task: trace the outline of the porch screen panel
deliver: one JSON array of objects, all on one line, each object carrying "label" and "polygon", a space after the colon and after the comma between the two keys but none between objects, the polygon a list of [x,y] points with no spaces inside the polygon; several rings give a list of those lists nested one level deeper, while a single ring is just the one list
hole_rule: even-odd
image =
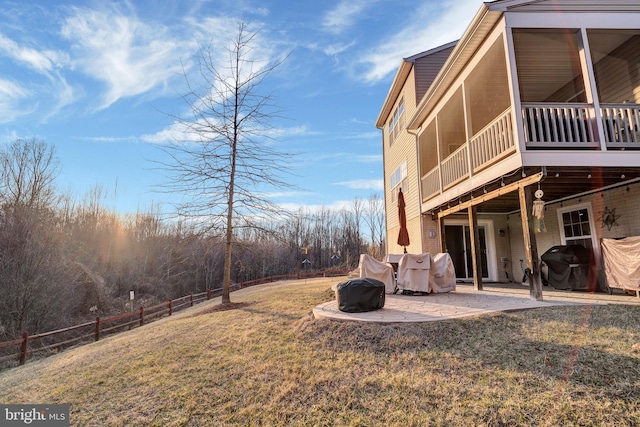
[{"label": "porch screen panel", "polygon": [[547,30],[533,29],[514,29],[513,34],[517,71],[522,102],[583,103],[587,102],[583,77],[579,55],[580,43],[578,31],[569,29],[562,30],[554,29]]},{"label": "porch screen panel", "polygon": [[599,99],[601,103],[615,104],[628,103],[640,104],[640,30],[588,30],[588,35],[594,71],[596,80]]}]

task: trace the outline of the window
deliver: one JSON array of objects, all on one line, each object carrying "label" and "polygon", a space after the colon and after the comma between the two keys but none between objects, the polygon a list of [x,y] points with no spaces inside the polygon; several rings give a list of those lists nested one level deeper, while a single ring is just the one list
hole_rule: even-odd
[{"label": "window", "polygon": [[393,145],[394,142],[400,132],[404,126],[404,101],[402,97],[392,117],[389,122],[389,145]]},{"label": "window", "polygon": [[407,164],[406,159],[392,174],[390,178],[390,182],[392,198],[393,203],[397,200],[398,189],[402,188],[402,192],[406,194],[407,188]]},{"label": "window", "polygon": [[567,245],[578,244],[591,249],[595,248],[594,240],[595,238],[590,204],[583,204],[564,209],[558,211],[559,222],[561,230],[562,244]]}]

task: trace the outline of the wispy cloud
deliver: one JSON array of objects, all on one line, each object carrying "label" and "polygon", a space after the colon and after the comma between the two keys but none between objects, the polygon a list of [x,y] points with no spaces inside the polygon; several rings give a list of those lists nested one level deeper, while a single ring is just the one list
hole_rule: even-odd
[{"label": "wispy cloud", "polygon": [[65,54],[50,50],[39,51],[31,47],[21,46],[16,42],[0,34],[0,51],[15,61],[26,65],[30,68],[40,73],[46,73],[50,71],[61,62],[68,59]]},{"label": "wispy cloud", "polygon": [[[29,80],[29,88],[4,79],[0,88],[0,111],[4,112],[0,122],[6,122],[14,120],[18,116],[32,112],[36,105],[43,101],[48,104],[52,100],[53,104],[49,113],[45,113],[40,117],[42,121],[66,105],[70,104],[76,97],[74,89],[67,82],[63,75],[61,70],[69,66],[69,58],[67,54],[61,51],[38,48],[19,43],[0,33],[0,56],[5,56],[19,67],[23,67],[42,77],[44,80],[34,77]],[[31,104],[25,106],[25,102]]]},{"label": "wispy cloud", "polygon": [[359,78],[371,83],[375,83],[393,73],[397,70],[402,58],[442,45],[460,38],[469,22],[482,4],[482,0],[446,0],[441,2],[423,2],[416,12],[408,16],[409,21],[402,24],[402,28],[384,41],[358,57],[356,66]]},{"label": "wispy cloud", "polygon": [[323,19],[322,24],[323,29],[329,33],[338,34],[351,27],[360,16],[364,10],[373,5],[376,1],[368,0],[341,0],[335,8],[326,13]]},{"label": "wispy cloud", "polygon": [[[193,132],[188,129],[183,123],[176,122],[152,134],[144,134],[138,139],[144,142],[154,144],[165,144],[180,141],[187,141],[194,138]],[[272,129],[263,136],[276,140],[283,140],[303,136],[309,136],[317,134],[304,125],[288,128],[278,128]]]},{"label": "wispy cloud", "polygon": [[383,158],[382,154],[375,154],[371,155],[359,155],[355,157],[355,160],[360,163],[378,163],[376,162],[382,163]]},{"label": "wispy cloud", "polygon": [[114,7],[98,10],[76,7],[69,9],[73,12],[65,19],[61,32],[62,36],[72,42],[73,62],[86,74],[106,84],[106,92],[99,102],[97,109],[107,108],[121,98],[144,93],[155,87],[162,86],[182,72],[179,59],[189,45],[171,36],[166,28],[158,25],[152,26],[138,19],[132,11],[123,11]]},{"label": "wispy cloud", "polygon": [[338,43],[329,45],[323,48],[323,51],[326,55],[331,56],[335,56],[340,54],[346,51],[350,48],[355,45],[355,41],[353,41],[349,43]]},{"label": "wispy cloud", "polygon": [[0,79],[0,123],[7,123],[12,121],[19,116],[28,112],[21,109],[18,106],[20,105],[20,101],[29,97],[29,90],[14,82],[4,79]]},{"label": "wispy cloud", "polygon": [[383,179],[372,179],[368,180],[364,179],[355,180],[335,183],[332,185],[343,186],[351,189],[366,190],[376,190],[376,191],[384,189],[384,184]]}]

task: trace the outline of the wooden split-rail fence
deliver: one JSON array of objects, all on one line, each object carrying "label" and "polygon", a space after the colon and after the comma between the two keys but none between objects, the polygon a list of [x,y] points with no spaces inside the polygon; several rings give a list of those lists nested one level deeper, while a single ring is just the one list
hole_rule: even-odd
[{"label": "wooden split-rail fence", "polygon": [[[10,341],[0,342],[0,352],[10,352],[10,354],[0,354],[0,370],[5,362],[18,361],[21,366],[26,362],[29,354],[38,353],[52,353],[77,343],[89,341],[98,341],[105,334],[133,328],[167,315],[171,315],[177,311],[211,299],[221,295],[221,288],[200,293],[194,293],[149,307],[141,307],[137,310],[119,315],[104,317],[97,317],[92,321],[52,331],[31,335],[25,331],[21,338]],[[319,277],[319,276],[332,277],[348,274],[349,270],[332,270],[328,271],[271,276],[244,282],[232,285],[230,290],[232,291],[260,284],[283,280]],[[41,344],[35,347],[35,341]],[[10,348],[15,348],[12,353]]]}]

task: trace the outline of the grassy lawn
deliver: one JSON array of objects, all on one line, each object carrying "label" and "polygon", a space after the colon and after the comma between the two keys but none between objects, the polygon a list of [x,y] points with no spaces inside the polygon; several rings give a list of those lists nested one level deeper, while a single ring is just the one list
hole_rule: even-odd
[{"label": "grassy lawn", "polygon": [[311,308],[334,297],[329,287],[340,279],[315,279],[258,286],[233,293],[232,301],[240,304],[232,310],[216,310],[216,300],[143,327],[0,373],[0,403],[70,403],[72,426],[277,426],[281,425],[324,426],[423,426],[427,425],[524,426],[640,426],[640,306],[552,307],[439,322],[382,325],[312,319]]}]

